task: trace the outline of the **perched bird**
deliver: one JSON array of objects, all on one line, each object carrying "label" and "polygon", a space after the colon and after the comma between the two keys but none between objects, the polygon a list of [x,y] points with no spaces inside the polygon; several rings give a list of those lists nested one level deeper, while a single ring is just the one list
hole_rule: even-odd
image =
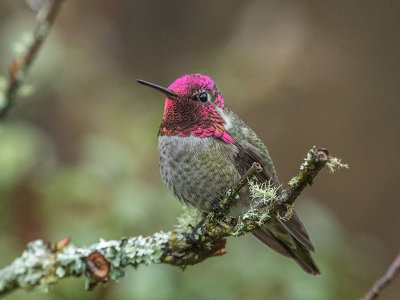
[{"label": "perched bird", "polygon": [[[160,168],[162,179],[172,193],[183,203],[192,205],[204,211],[210,211],[215,204],[236,181],[256,162],[261,164],[263,171],[257,175],[261,182],[270,181],[276,186],[281,186],[273,164],[265,146],[252,129],[247,126],[240,118],[225,106],[224,100],[210,77],[199,74],[191,74],[178,78],[167,88],[141,80],[137,81],[142,84],[154,88],[166,95],[163,117],[158,133],[158,144]],[[254,236],[265,244],[281,254],[292,258],[307,272],[314,275],[321,273],[309,253],[314,249],[307,232],[303,224],[294,212],[292,217],[288,220],[281,218],[273,218],[260,229],[253,232]],[[240,193],[240,196],[230,211],[247,209],[252,205],[248,187],[244,187]]]}]

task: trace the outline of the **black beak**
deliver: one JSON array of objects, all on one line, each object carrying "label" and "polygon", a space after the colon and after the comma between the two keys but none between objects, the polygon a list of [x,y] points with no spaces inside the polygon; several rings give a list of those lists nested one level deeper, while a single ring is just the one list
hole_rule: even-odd
[{"label": "black beak", "polygon": [[153,83],[142,80],[137,80],[137,82],[146,86],[150,87],[159,91],[163,93],[168,96],[175,98],[179,97],[171,90],[161,86],[154,84]]}]

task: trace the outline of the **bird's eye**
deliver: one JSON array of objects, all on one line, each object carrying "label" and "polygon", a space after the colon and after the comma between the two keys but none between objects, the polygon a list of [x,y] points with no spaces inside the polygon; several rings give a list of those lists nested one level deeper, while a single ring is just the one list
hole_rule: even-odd
[{"label": "bird's eye", "polygon": [[202,102],[206,102],[208,99],[208,94],[204,92],[203,92],[198,96],[200,101]]}]

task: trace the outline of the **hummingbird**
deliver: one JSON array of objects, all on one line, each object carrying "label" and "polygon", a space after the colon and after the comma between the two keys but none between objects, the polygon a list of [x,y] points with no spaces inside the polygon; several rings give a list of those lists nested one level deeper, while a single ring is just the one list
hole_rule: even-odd
[{"label": "hummingbird", "polygon": [[[158,133],[158,144],[160,171],[163,181],[171,192],[184,204],[191,205],[205,212],[212,212],[214,206],[225,194],[256,161],[262,166],[263,171],[257,174],[257,179],[261,182],[268,181],[280,189],[281,185],[276,173],[273,163],[266,147],[253,130],[249,127],[234,113],[226,107],[224,99],[211,78],[197,73],[183,76],[177,79],[167,88],[139,79],[139,83],[157,90],[166,95],[163,117]],[[291,219],[276,217],[271,218],[263,227],[251,233],[263,243],[279,253],[295,260],[302,269],[311,274],[316,275],[320,272],[310,253],[314,248],[305,227],[294,211]],[[245,186],[239,193],[239,197],[232,206],[229,214],[249,209],[254,201],[250,196],[249,187]]]}]

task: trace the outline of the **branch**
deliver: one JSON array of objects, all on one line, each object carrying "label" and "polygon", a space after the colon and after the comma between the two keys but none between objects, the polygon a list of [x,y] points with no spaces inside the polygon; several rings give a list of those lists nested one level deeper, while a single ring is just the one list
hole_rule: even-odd
[{"label": "branch", "polygon": [[370,300],[378,298],[379,295],[382,290],[389,285],[389,284],[394,278],[398,273],[400,269],[400,254],[399,254],[392,263],[387,270],[385,274],[376,281],[372,287],[367,293],[361,300]]},{"label": "branch", "polygon": [[9,67],[9,76],[4,91],[0,91],[0,119],[5,118],[13,104],[23,83],[26,74],[33,62],[38,52],[49,33],[63,0],[52,0],[47,2],[38,14],[38,23],[33,35],[32,41],[27,46],[26,51],[13,59]]},{"label": "branch", "polygon": [[[159,232],[147,237],[140,236],[108,241],[100,240],[100,242],[89,246],[79,247],[68,245],[69,238],[62,240],[56,245],[45,244],[42,240],[31,241],[21,256],[13,261],[10,265],[0,270],[0,296],[18,288],[29,289],[36,287],[47,288],[49,284],[57,282],[63,278],[73,276],[78,277],[84,275],[86,279],[86,288],[91,289],[98,283],[123,277],[127,266],[149,265],[153,263],[162,263],[177,266],[183,269],[187,266],[199,263],[209,257],[223,255],[226,241],[224,237],[233,236],[239,236],[263,226],[272,216],[283,215],[290,218],[290,207],[303,190],[326,164],[333,162],[326,149],[313,147],[309,152],[297,175],[290,181],[288,189],[277,196],[278,188],[267,184],[260,185],[253,181],[254,174],[260,171],[260,165],[254,164],[246,173],[226,194],[221,200],[218,208],[215,212],[204,214],[200,222],[188,214],[183,217],[180,225],[172,232]],[[247,213],[238,218],[233,218],[222,214],[236,198],[240,190],[248,181],[253,197],[258,199],[257,208],[251,207]],[[191,224],[197,224],[194,228]]]}]

